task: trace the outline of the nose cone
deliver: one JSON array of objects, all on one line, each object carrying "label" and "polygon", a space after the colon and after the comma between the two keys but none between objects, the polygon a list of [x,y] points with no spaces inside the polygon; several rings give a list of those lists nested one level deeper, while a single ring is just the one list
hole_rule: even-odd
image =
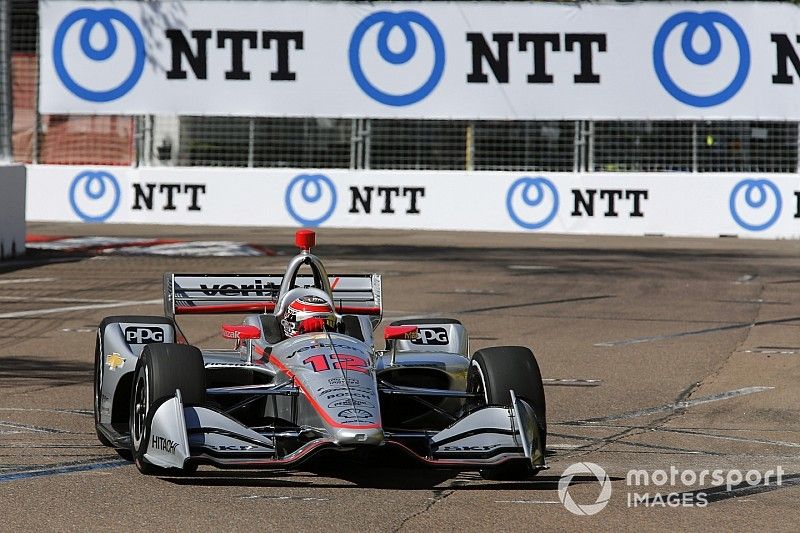
[{"label": "nose cone", "polygon": [[378,445],[382,443],[384,439],[384,434],[382,428],[366,428],[362,429],[342,428],[335,431],[334,442],[341,446],[366,445]]}]

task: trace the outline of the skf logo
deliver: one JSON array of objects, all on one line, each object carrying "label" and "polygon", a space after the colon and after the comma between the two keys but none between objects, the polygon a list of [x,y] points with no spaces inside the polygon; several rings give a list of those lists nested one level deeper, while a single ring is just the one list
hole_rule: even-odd
[{"label": "skf logo", "polygon": [[449,340],[446,329],[441,327],[434,327],[432,328],[418,328],[418,337],[412,341],[413,344],[422,345],[449,345]]},{"label": "skf logo", "polygon": [[138,326],[134,327],[129,327],[124,330],[125,338],[128,343],[139,344],[159,343],[164,341],[164,332],[161,328],[155,327],[147,327]]},{"label": "skf logo", "polygon": [[106,356],[106,363],[111,371],[115,370],[124,366],[126,360],[120,356],[121,355],[117,353],[113,353]]}]

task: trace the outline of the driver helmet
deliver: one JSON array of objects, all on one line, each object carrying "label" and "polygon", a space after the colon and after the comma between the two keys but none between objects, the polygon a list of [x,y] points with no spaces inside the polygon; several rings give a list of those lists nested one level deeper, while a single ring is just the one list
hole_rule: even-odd
[{"label": "driver helmet", "polygon": [[292,337],[302,333],[300,324],[306,320],[313,318],[321,319],[325,323],[326,329],[334,329],[336,324],[336,317],[332,308],[328,302],[321,297],[305,295],[293,300],[287,307],[281,322],[284,332],[287,337]]}]

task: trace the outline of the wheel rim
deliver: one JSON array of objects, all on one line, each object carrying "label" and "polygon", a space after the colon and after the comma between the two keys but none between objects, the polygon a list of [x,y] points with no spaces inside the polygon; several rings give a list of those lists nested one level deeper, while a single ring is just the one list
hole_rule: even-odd
[{"label": "wheel rim", "polygon": [[131,438],[135,449],[141,449],[146,423],[147,413],[149,402],[148,371],[146,365],[137,377],[135,386],[134,399],[132,418]]},{"label": "wheel rim", "polygon": [[480,406],[489,404],[488,395],[484,374],[480,366],[474,359],[470,365],[467,382],[467,392],[480,395],[481,396],[470,398],[469,403],[470,407],[473,409]]}]

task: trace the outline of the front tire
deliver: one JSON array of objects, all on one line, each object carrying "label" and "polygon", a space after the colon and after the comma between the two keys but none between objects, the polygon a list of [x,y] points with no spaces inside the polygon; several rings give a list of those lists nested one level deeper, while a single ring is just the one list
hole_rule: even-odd
[{"label": "front tire", "polygon": [[102,353],[101,338],[101,332],[99,331],[96,340],[94,374],[94,418],[96,434],[101,444],[107,447],[113,447],[113,443],[100,431],[100,407],[102,391],[102,378],[104,369],[104,365]]},{"label": "front tire", "polygon": [[205,401],[205,371],[201,351],[195,347],[181,344],[149,344],[144,349],[135,369],[132,390],[129,422],[133,460],[140,472],[146,475],[169,475],[175,473],[186,473],[196,470],[196,465],[181,469],[168,469],[149,464],[144,458],[150,439],[150,428],[153,414],[156,408],[164,399],[174,396],[176,390],[180,390],[184,405],[202,405]]},{"label": "front tire", "polygon": [[[490,405],[509,407],[512,403],[510,391],[513,390],[516,396],[524,398],[532,405],[540,430],[542,451],[546,450],[546,408],[543,384],[539,367],[534,355],[530,349],[518,346],[504,346],[481,349],[476,352],[471,360],[467,378],[467,391],[482,395],[473,406]],[[481,470],[481,475],[488,479],[525,479],[534,473],[531,464],[527,461],[511,462],[499,466]]]}]

